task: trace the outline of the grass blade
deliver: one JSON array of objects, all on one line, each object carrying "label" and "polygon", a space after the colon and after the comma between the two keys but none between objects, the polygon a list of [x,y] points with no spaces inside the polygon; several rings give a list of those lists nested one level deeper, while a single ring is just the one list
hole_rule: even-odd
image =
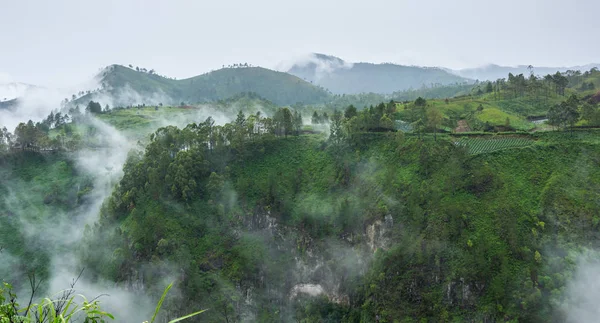
[{"label": "grass blade", "polygon": [[173,284],[174,283],[170,283],[166,288],[158,303],[151,321],[151,323],[154,323],[155,320],[157,315],[168,292],[171,288]]},{"label": "grass blade", "polygon": [[170,321],[167,323],[173,323],[181,321],[191,317],[195,316],[204,312],[208,310],[206,309],[204,310],[203,310],[190,314],[187,315]]}]

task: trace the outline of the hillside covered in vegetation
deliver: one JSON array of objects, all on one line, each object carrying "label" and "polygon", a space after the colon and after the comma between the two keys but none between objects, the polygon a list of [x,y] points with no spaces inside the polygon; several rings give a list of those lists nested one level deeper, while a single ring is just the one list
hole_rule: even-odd
[{"label": "hillside covered in vegetation", "polygon": [[[177,312],[194,307],[216,309],[203,320],[314,321],[387,321],[426,318],[433,320],[455,319],[473,321],[487,320],[562,321],[568,313],[556,314],[571,301],[566,278],[574,276],[573,258],[596,234],[595,206],[600,198],[596,193],[600,187],[598,133],[585,131],[572,138],[565,133],[528,136],[529,144],[473,156],[450,137],[422,138],[391,133],[359,133],[346,137],[332,132],[328,141],[314,135],[284,138],[285,133],[253,132],[246,129],[247,118],[232,124],[231,146],[222,146],[228,129],[204,123],[180,129],[164,128],[155,133],[144,154],[132,155],[125,166],[123,179],[102,211],[101,220],[87,243],[110,246],[105,254],[86,254],[87,260],[95,274],[134,285],[146,263],[154,264],[144,275],[146,285],[171,272],[173,263],[185,273],[179,282],[183,297],[176,301]],[[585,189],[578,189],[581,182],[586,181]]]},{"label": "hillside covered in vegetation", "polygon": [[[143,105],[107,108],[92,100],[84,110],[73,107],[51,114],[41,122],[22,122],[14,131],[0,130],[0,201],[0,275],[22,292],[32,274],[48,282],[40,292],[53,292],[60,268],[75,272],[94,291],[116,288],[136,296],[115,299],[136,311],[115,309],[123,320],[147,315],[141,299],[158,300],[165,286],[174,281],[174,291],[163,303],[164,317],[177,317],[201,309],[209,309],[190,321],[207,322],[405,322],[428,321],[491,322],[576,322],[588,309],[579,301],[590,296],[580,291],[597,267],[598,209],[600,202],[600,111],[596,86],[600,77],[597,69],[581,73],[557,74],[541,78],[510,74],[507,79],[475,84],[463,94],[450,98],[393,100],[360,106],[362,96],[336,97],[343,110],[332,104],[282,106],[249,93],[210,103],[191,105]],[[0,304],[11,303],[6,287],[0,289]]]},{"label": "hillside covered in vegetation", "polygon": [[329,95],[327,91],[289,74],[258,67],[250,67],[236,64],[236,67],[228,67],[190,78],[178,80],[161,76],[152,71],[137,70],[119,65],[112,65],[106,68],[99,76],[102,88],[95,92],[87,93],[75,100],[75,104],[84,105],[91,100],[102,101],[109,100],[112,106],[125,106],[141,103],[143,97],[146,104],[159,104],[172,105],[182,103],[182,105],[223,100],[242,93],[252,92],[277,104],[284,105],[299,103],[310,104],[325,101]]}]

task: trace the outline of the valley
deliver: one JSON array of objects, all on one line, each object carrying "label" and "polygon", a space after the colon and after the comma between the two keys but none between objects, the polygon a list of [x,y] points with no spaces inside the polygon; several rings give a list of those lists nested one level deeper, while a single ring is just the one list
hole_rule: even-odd
[{"label": "valley", "polygon": [[0,65],[0,323],[539,323],[598,323],[600,315],[600,83],[599,1],[553,2],[510,0],[500,2],[446,1],[269,1],[110,1],[2,1]]}]

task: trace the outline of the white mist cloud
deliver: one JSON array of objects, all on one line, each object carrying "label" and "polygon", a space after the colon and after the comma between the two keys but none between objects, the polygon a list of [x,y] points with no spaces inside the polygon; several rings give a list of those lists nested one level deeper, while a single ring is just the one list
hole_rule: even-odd
[{"label": "white mist cloud", "polygon": [[600,306],[597,305],[600,298],[600,261],[596,252],[588,252],[579,257],[576,270],[572,278],[567,284],[565,292],[566,294],[566,302],[562,304],[562,309],[566,314],[566,321],[572,323],[597,323],[600,319]]},{"label": "white mist cloud", "polygon": [[[141,322],[150,318],[156,305],[156,300],[152,300],[140,291],[131,291],[119,286],[115,286],[114,282],[103,281],[92,283],[84,279],[79,279],[76,283],[74,287],[75,294],[84,295],[88,301],[98,297],[102,310],[115,315],[115,322]],[[59,262],[55,259],[52,280],[49,288],[53,295],[59,295],[70,286],[73,281],[77,277],[78,273],[71,270],[69,261]],[[75,298],[81,305],[82,299]]]},{"label": "white mist cloud", "polygon": [[0,251],[0,273],[10,273],[14,274],[15,269],[19,268],[19,261],[18,257],[15,256],[8,252],[8,250],[4,250]]},{"label": "white mist cloud", "polygon": [[17,98],[16,106],[5,109],[0,109],[0,127],[6,126],[8,130],[12,132],[20,122],[26,122],[30,120],[37,122],[47,117],[51,111],[59,111],[62,109],[61,102],[66,98],[71,99],[73,94],[75,94],[82,90],[86,90],[98,88],[100,83],[95,79],[91,79],[66,88],[49,88],[20,83],[0,84],[0,101],[4,100],[2,93],[7,94],[6,98],[10,100]]},{"label": "white mist cloud", "polygon": [[[119,181],[122,176],[122,168],[127,158],[128,152],[135,147],[135,142],[133,142],[109,125],[91,116],[87,122],[97,130],[97,135],[100,139],[100,148],[90,149],[84,149],[77,152],[75,158],[77,168],[82,172],[93,176],[94,180],[94,188],[88,197],[92,202],[84,212],[85,215],[84,224],[90,224],[97,220],[99,210],[102,203],[110,194],[115,184]],[[80,226],[78,230],[83,231],[83,226]]]},{"label": "white mist cloud", "polygon": [[352,68],[354,64],[335,57],[329,56],[326,57],[323,55],[311,53],[309,54],[300,55],[290,60],[282,61],[276,68],[277,70],[286,72],[295,66],[300,67],[306,67],[314,63],[314,81],[316,81],[339,69],[348,69]]},{"label": "white mist cloud", "polygon": [[[86,202],[65,214],[55,214],[40,218],[24,213],[19,219],[26,241],[37,245],[51,256],[50,265],[50,278],[48,282],[48,295],[36,295],[37,298],[58,295],[69,286],[85,266],[79,262],[77,245],[81,245],[86,224],[92,224],[97,221],[100,208],[103,202],[111,193],[114,186],[122,176],[122,168],[129,152],[136,144],[109,125],[90,116],[84,122],[96,129],[96,133],[98,148],[85,148],[70,155],[79,173],[92,177],[93,188],[85,197]],[[100,298],[103,309],[116,316],[119,322],[140,322],[150,317],[156,301],[149,298],[141,290],[131,290],[125,286],[116,286],[114,282],[102,281],[91,283],[83,275],[75,286],[75,294],[85,295],[89,300],[100,295],[105,295]],[[9,188],[9,192],[3,197],[9,209],[22,209],[24,203],[30,203],[22,196],[18,196]],[[10,264],[19,261],[16,257],[3,253],[1,258],[4,265],[0,265],[0,272],[8,272]],[[33,206],[22,212],[34,212]],[[28,183],[19,183],[20,187],[27,187]],[[35,192],[41,188],[29,187]],[[20,295],[28,295],[24,290]],[[94,246],[99,249],[104,246]],[[80,303],[83,299],[77,299]]]},{"label": "white mist cloud", "polygon": [[60,101],[64,98],[64,94],[57,90],[53,90],[42,88],[35,88],[26,92],[18,99],[18,103],[15,107],[10,109],[0,110],[0,126],[5,126],[12,132],[20,122],[27,122],[28,120],[39,121],[46,117],[51,111],[60,109]]},{"label": "white mist cloud", "polygon": [[176,103],[175,100],[162,91],[155,92],[150,94],[141,94],[133,89],[128,83],[124,87],[116,89],[112,94],[105,91],[97,92],[92,95],[90,99],[91,100],[98,102],[103,106],[108,105],[112,108],[117,107],[133,106],[145,104],[148,105],[157,105],[161,104],[168,105]]},{"label": "white mist cloud", "polygon": [[161,117],[157,123],[159,127],[163,127],[172,125],[181,128],[183,128],[191,123],[200,123],[205,121],[208,117],[212,117],[216,125],[223,125],[233,120],[232,117],[220,110],[212,104],[200,104],[197,108],[192,110],[187,113],[174,114],[170,114],[167,116]]},{"label": "white mist cloud", "polygon": [[31,89],[32,86],[27,84],[22,83],[8,82],[2,82],[0,74],[0,102],[7,101],[23,96],[27,91]]}]

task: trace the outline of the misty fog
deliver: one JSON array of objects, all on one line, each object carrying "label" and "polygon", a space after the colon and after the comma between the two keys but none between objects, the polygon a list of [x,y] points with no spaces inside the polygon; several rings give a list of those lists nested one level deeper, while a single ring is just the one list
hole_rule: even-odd
[{"label": "misty fog", "polygon": [[600,1],[545,2],[527,0],[494,2],[456,1],[272,1],[117,1],[5,1],[0,4],[0,286],[0,323],[101,322],[279,322],[368,323],[401,322],[600,322],[600,270],[600,41]]}]

